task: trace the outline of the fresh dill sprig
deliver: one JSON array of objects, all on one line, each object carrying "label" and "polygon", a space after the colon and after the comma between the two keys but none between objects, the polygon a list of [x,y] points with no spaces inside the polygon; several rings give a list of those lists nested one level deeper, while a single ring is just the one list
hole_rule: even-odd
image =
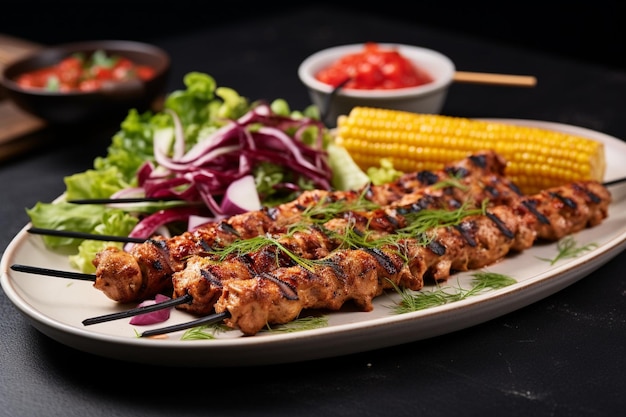
[{"label": "fresh dill sprig", "polygon": [[[269,324],[259,332],[282,333],[290,333],[307,330],[311,330],[328,326],[328,320],[327,316],[309,316],[296,319],[288,323],[270,327]],[[191,328],[182,335],[181,340],[215,340],[217,334],[235,330],[223,324],[214,324],[212,325],[203,325]]]},{"label": "fresh dill sprig", "polygon": [[334,240],[341,241],[340,247],[353,249],[379,247],[384,245],[384,244],[396,242],[399,238],[393,234],[389,234],[381,235],[374,232],[367,225],[363,230],[356,228],[355,218],[349,217],[345,229],[340,232],[329,231],[329,232]]},{"label": "fresh dill sprig", "polygon": [[459,171],[448,178],[440,180],[433,185],[433,189],[439,189],[443,188],[450,187],[458,188],[464,191],[468,191],[469,187],[461,182],[462,177]]},{"label": "fresh dill sprig", "polygon": [[582,246],[578,246],[576,241],[570,234],[557,242],[557,254],[553,259],[542,257],[537,257],[538,259],[549,262],[551,266],[560,260],[577,257],[581,254],[588,251],[593,250],[599,246],[595,243],[590,243],[586,245]]},{"label": "fresh dill sprig", "polygon": [[219,260],[222,261],[226,259],[229,255],[242,255],[256,252],[267,246],[275,246],[278,250],[276,254],[277,260],[277,266],[279,263],[278,259],[279,253],[283,253],[293,260],[297,264],[308,270],[312,270],[313,262],[297,255],[284,246],[278,239],[268,234],[264,234],[247,239],[239,239],[227,246],[219,248],[213,250],[213,254],[217,255]]},{"label": "fresh dill sprig", "polygon": [[234,330],[223,324],[214,324],[212,325],[203,325],[192,328],[188,330],[182,335],[181,340],[211,340],[216,338],[216,334],[224,332]]},{"label": "fresh dill sprig", "polygon": [[342,213],[350,211],[372,211],[380,208],[379,205],[365,198],[365,190],[363,190],[355,201],[349,201],[341,199],[329,202],[327,199],[322,199],[317,203],[308,207],[301,213],[304,220],[315,224],[323,224],[332,219],[336,218]]},{"label": "fresh dill sprig", "polygon": [[400,314],[417,311],[451,303],[465,299],[471,296],[477,295],[487,290],[502,288],[514,284],[516,280],[508,276],[501,274],[489,272],[477,272],[473,274],[472,287],[468,289],[464,289],[460,287],[453,290],[451,287],[440,287],[435,290],[429,291],[412,291],[400,288],[394,285],[395,290],[400,294],[401,300],[392,308],[396,314]]},{"label": "fresh dill sprig", "polygon": [[479,271],[470,275],[474,277],[472,281],[474,286],[471,291],[480,292],[485,289],[498,289],[506,287],[511,285],[517,282],[514,278],[506,275],[492,272]]},{"label": "fresh dill sprig", "polygon": [[267,326],[267,331],[273,333],[290,333],[307,330],[311,330],[328,326],[328,318],[325,316],[309,316],[296,319],[290,322],[273,327]]},{"label": "fresh dill sprig", "polygon": [[479,208],[472,207],[467,201],[461,207],[455,210],[435,209],[427,209],[409,213],[404,215],[407,221],[408,225],[398,230],[397,234],[413,237],[417,235],[424,235],[429,231],[439,227],[453,226],[459,224],[465,217],[473,215],[481,215],[485,214],[488,201],[484,200]]}]

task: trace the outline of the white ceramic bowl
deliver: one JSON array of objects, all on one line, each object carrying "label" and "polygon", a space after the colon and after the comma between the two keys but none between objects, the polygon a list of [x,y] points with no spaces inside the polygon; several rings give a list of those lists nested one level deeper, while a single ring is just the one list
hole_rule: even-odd
[{"label": "white ceramic bowl", "polygon": [[335,88],[316,79],[315,74],[324,68],[329,66],[345,55],[363,51],[365,45],[361,43],[333,47],[319,51],[306,58],[300,65],[298,69],[298,76],[308,90],[311,101],[325,114],[324,120],[329,126],[334,127],[338,116],[348,114],[354,106],[366,106],[432,114],[438,114],[444,105],[449,87],[453,80],[455,71],[455,65],[448,57],[437,51],[421,47],[401,44],[377,43],[381,49],[396,48],[401,55],[410,60],[418,67],[429,73],[434,78],[432,82],[418,86],[396,89],[374,90],[340,89],[330,100],[329,97]]}]

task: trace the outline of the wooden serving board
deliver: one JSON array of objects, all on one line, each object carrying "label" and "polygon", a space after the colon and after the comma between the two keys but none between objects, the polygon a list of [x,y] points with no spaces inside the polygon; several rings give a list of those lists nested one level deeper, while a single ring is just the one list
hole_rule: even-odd
[{"label": "wooden serving board", "polygon": [[[46,124],[44,121],[25,112],[20,109],[10,100],[6,96],[0,88],[0,162],[27,151],[38,145],[42,139],[33,134],[45,128]],[[42,47],[41,45],[7,35],[0,34],[0,71],[10,62]]]}]

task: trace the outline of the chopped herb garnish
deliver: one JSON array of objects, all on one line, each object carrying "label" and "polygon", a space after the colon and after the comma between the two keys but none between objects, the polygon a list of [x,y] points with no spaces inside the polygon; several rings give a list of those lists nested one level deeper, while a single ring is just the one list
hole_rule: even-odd
[{"label": "chopped herb garnish", "polygon": [[328,326],[328,320],[326,316],[309,316],[300,318],[285,324],[278,325],[274,327],[267,326],[267,331],[274,333],[289,333],[307,330],[311,330]]},{"label": "chopped herb garnish", "polygon": [[460,173],[457,173],[446,179],[443,179],[434,184],[433,187],[435,189],[440,189],[448,187],[452,187],[457,188],[464,191],[468,191],[469,187],[461,182],[462,177]]},{"label": "chopped herb garnish", "polygon": [[577,242],[570,234],[557,242],[557,249],[558,253],[553,259],[541,257],[537,257],[538,259],[550,262],[550,265],[553,265],[560,260],[577,257],[581,254],[588,251],[592,250],[598,247],[597,243],[592,243],[582,246],[577,246]]},{"label": "chopped herb garnish", "polygon": [[295,263],[308,270],[312,270],[313,261],[304,258],[297,255],[281,244],[278,238],[266,234],[257,236],[247,239],[240,239],[225,247],[214,249],[213,253],[219,256],[219,260],[222,261],[230,255],[242,255],[256,252],[267,246],[274,246],[278,249],[276,256],[277,265],[279,265],[279,253],[283,253],[293,260]]},{"label": "chopped herb garnish", "polygon": [[195,327],[188,330],[182,335],[181,340],[210,340],[215,339],[215,335],[218,333],[234,330],[227,326],[220,324],[214,324],[212,325],[204,325]]},{"label": "chopped herb garnish", "polygon": [[401,314],[443,305],[462,300],[490,289],[499,289],[514,284],[516,280],[508,276],[502,274],[487,272],[478,272],[473,274],[472,287],[469,289],[464,289],[460,287],[452,291],[452,287],[440,287],[435,290],[429,291],[412,291],[394,286],[396,291],[401,295],[401,300],[393,307],[396,314]]},{"label": "chopped herb garnish", "polygon": [[306,221],[317,224],[323,224],[330,220],[339,217],[340,214],[351,211],[372,211],[380,208],[380,206],[373,202],[365,198],[365,189],[355,201],[339,200],[330,202],[324,199],[315,204],[308,207],[303,211],[302,216]]},{"label": "chopped herb garnish", "polygon": [[468,202],[464,203],[461,207],[455,210],[435,209],[428,209],[406,214],[405,217],[408,223],[406,227],[399,229],[397,233],[406,237],[424,236],[430,231],[438,227],[445,227],[459,224],[465,217],[473,215],[485,215],[488,200],[484,200],[479,208],[472,208]]},{"label": "chopped herb garnish", "polygon": [[[274,327],[267,326],[265,330],[261,330],[261,332],[282,333],[289,333],[325,327],[328,325],[328,320],[326,316],[309,316],[307,317],[302,317],[285,324],[277,325]],[[212,340],[216,339],[216,334],[235,330],[223,324],[214,324],[212,325],[203,325],[192,328],[186,331],[181,338],[181,340]]]}]

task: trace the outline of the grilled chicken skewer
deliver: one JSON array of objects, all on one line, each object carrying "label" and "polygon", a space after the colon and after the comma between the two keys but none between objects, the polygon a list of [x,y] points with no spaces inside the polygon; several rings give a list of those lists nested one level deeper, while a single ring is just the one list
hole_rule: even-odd
[{"label": "grilled chicken skewer", "polygon": [[[424,277],[439,281],[447,279],[453,272],[479,268],[497,261],[512,251],[522,251],[538,240],[555,240],[588,227],[596,226],[607,216],[611,195],[602,185],[591,181],[546,190],[538,195],[525,197],[519,200],[516,205],[502,205],[489,208],[485,215],[465,218],[457,225],[436,228],[426,245],[414,237],[399,234],[393,244],[383,243],[372,245],[365,244],[359,249],[374,257],[380,268],[396,271],[399,275],[381,275],[384,279],[374,293],[384,290],[392,283],[404,288],[420,290]],[[192,256],[185,269],[174,274],[174,300],[185,300],[175,304],[177,308],[199,315],[210,314],[214,308],[218,313],[215,318],[233,320],[238,314],[225,307],[218,308],[219,302],[223,305],[233,282],[243,289],[253,285],[244,281],[270,280],[289,296],[289,286],[274,277],[292,273],[296,278],[304,269],[309,276],[339,274],[342,269],[333,262],[333,255],[352,251],[340,248],[314,264],[316,269],[302,267],[302,263],[290,266],[278,261],[277,252],[271,252],[269,269],[256,270],[259,265],[249,261],[259,253],[231,257],[220,262],[208,257]],[[306,248],[320,247],[315,241],[320,235],[311,234],[309,243],[303,235],[298,241],[304,243],[298,253],[309,253]],[[389,230],[403,226],[402,214],[393,219],[388,218]],[[343,302],[356,298],[356,303],[365,305],[359,289],[356,295],[347,295]],[[400,269],[391,254],[407,260],[406,265]],[[115,316],[104,320],[96,318],[85,320],[93,324],[122,317]],[[420,208],[403,207],[395,209],[398,213],[406,213]],[[324,293],[329,286],[311,290],[315,294]],[[318,308],[305,303],[301,308]],[[350,213],[351,218],[358,218],[358,213]],[[339,218],[330,221],[339,224]],[[158,330],[145,333],[158,334]],[[247,294],[253,298],[261,295]],[[291,299],[296,290],[292,288]],[[557,226],[551,229],[550,222]],[[330,266],[335,269],[321,269]]]},{"label": "grilled chicken skewer", "polygon": [[[372,249],[339,250],[313,266],[313,271],[298,265],[277,269],[271,273],[256,274],[253,278],[227,278],[222,280],[221,294],[213,308],[196,302],[196,297],[188,285],[183,292],[192,295],[193,302],[176,307],[197,314],[207,314],[213,309],[224,317],[224,323],[249,335],[254,335],[268,324],[286,323],[297,318],[303,309],[318,309],[337,310],[350,300],[364,311],[372,310],[371,300],[393,284],[407,288],[420,288],[426,276],[437,276],[440,280],[454,271],[475,269],[497,262],[512,250],[521,250],[532,245],[538,235],[543,239],[555,239],[597,224],[607,215],[606,206],[611,199],[600,188],[594,191],[586,189],[577,183],[569,188],[571,195],[558,194],[553,190],[542,193],[518,207],[498,206],[490,209],[489,215],[467,217],[457,228],[443,227],[434,230],[435,240],[442,250],[433,250],[432,246],[420,244],[413,239],[404,239],[403,244]],[[547,230],[544,219],[559,220],[552,231]],[[532,216],[520,217],[519,207],[532,207],[528,211]],[[584,202],[599,203],[603,202],[597,210],[591,210]],[[175,292],[181,292],[180,284],[190,284],[183,280],[175,280]],[[580,214],[567,216],[562,212],[573,212]]]},{"label": "grilled chicken skewer", "polygon": [[[522,251],[533,245],[538,240],[557,240],[566,235],[597,224],[608,215],[610,196],[603,187],[593,183],[586,184],[574,183],[569,186],[548,190],[538,195],[522,199],[517,206],[495,206],[484,216],[469,217],[454,227],[437,228],[431,243],[420,247],[414,241],[403,239],[411,243],[403,255],[410,260],[419,259],[421,271],[418,275],[419,284],[405,275],[393,281],[389,276],[380,285],[384,290],[387,279],[404,288],[420,289],[423,276],[439,281],[447,279],[452,271],[462,271],[479,268],[494,262],[510,251]],[[174,297],[192,295],[192,302],[178,306],[182,310],[201,315],[211,313],[214,303],[232,283],[270,276],[285,268],[276,262],[277,256],[273,251],[269,263],[277,269],[258,269],[244,257],[236,257],[232,260],[218,261],[204,257],[191,257],[186,268],[173,274]],[[398,208],[395,216],[388,212],[379,220],[387,222],[387,227],[379,227],[379,232],[391,234],[407,225],[404,215],[411,207]],[[355,223],[349,224],[343,219],[333,219],[331,228],[336,235],[347,234],[347,227],[354,227]],[[372,217],[366,214],[350,213],[352,220],[358,219],[356,226],[362,234],[365,226],[372,224]],[[301,238],[298,242],[307,242],[307,247],[319,247],[317,240],[321,235],[328,250],[328,239],[318,233]],[[298,266],[291,266],[290,272],[298,275]],[[416,266],[408,265],[414,278]],[[502,239],[493,242],[494,236]]]},{"label": "grilled chicken skewer", "polygon": [[136,245],[128,252],[113,248],[101,251],[93,261],[96,268],[96,280],[93,286],[102,291],[111,299],[121,302],[130,302],[150,298],[158,293],[170,290],[172,273],[183,269],[189,256],[198,255],[206,256],[216,247],[223,247],[237,240],[250,238],[274,231],[282,231],[285,226],[301,219],[304,212],[315,206],[327,207],[335,202],[345,206],[357,202],[363,195],[368,202],[400,205],[417,204],[433,206],[428,200],[434,197],[446,199],[450,208],[458,207],[471,196],[476,200],[488,198],[499,203],[505,203],[519,197],[517,188],[503,176],[505,163],[496,153],[488,151],[467,158],[439,172],[424,172],[404,175],[398,181],[382,186],[372,186],[362,192],[352,191],[332,192],[320,190],[306,192],[294,201],[272,209],[265,209],[233,216],[221,222],[211,224],[194,231],[171,238],[156,237],[143,244]]}]

